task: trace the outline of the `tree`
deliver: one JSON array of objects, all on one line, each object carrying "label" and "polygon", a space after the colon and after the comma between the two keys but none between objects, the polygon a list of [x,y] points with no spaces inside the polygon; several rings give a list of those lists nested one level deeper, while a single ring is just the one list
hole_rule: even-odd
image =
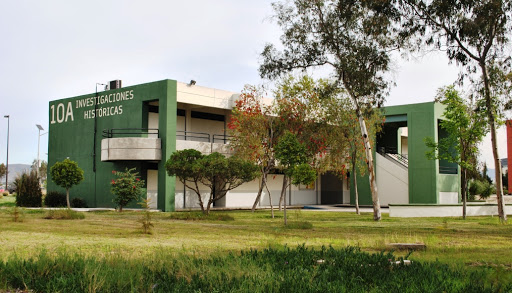
[{"label": "tree", "polygon": [[42,195],[41,190],[39,186],[38,175],[33,171],[27,172],[25,171],[14,180],[14,184],[16,187],[16,205],[23,207],[41,207],[42,201]]},{"label": "tree", "polygon": [[343,88],[352,100],[359,123],[364,144],[374,211],[374,220],[381,220],[380,206],[375,178],[374,163],[366,124],[362,113],[366,109],[383,103],[389,84],[382,75],[389,70],[390,61],[389,51],[398,46],[397,42],[402,40],[401,35],[396,35],[395,24],[401,17],[390,1],[320,0],[316,1],[296,0],[290,5],[289,2],[273,4],[278,25],[285,31],[281,38],[285,50],[279,52],[273,45],[267,44],[262,54],[263,63],[260,67],[261,77],[274,78],[283,73],[298,69],[326,66],[331,67],[335,80],[331,88]]},{"label": "tree", "polygon": [[[172,154],[165,165],[167,172],[169,176],[175,176],[188,188],[194,191],[198,197],[199,204],[203,213],[208,215],[212,204],[225,196],[227,192],[237,187],[246,182],[252,181],[257,175],[258,167],[252,163],[234,156],[227,158],[216,152],[205,156],[198,151],[193,149],[185,149],[187,150],[177,151]],[[199,186],[201,184],[210,188],[206,209],[205,209]]]},{"label": "tree", "polygon": [[80,168],[77,163],[67,158],[61,162],[57,162],[51,167],[50,172],[53,181],[59,186],[66,189],[66,195],[67,207],[71,209],[69,198],[69,189],[83,181],[84,177],[83,175],[84,171]]},{"label": "tree", "polygon": [[[259,168],[260,174],[260,182],[258,192],[252,208],[253,213],[260,201],[263,190],[267,185],[267,176],[275,167],[275,158],[273,149],[280,134],[279,120],[273,115],[273,105],[265,105],[262,99],[262,94],[255,86],[246,86],[237,100],[235,106],[232,111],[230,121],[228,125],[231,137],[230,144],[235,151],[237,156],[255,162]],[[270,191],[269,198],[273,216],[272,201]]]},{"label": "tree", "polygon": [[284,175],[282,194],[281,196],[284,198],[284,224],[287,225],[286,208],[286,198],[283,194],[287,187],[291,184],[297,185],[301,184],[306,185],[311,184],[316,178],[316,171],[307,163],[308,161],[307,149],[305,144],[299,142],[295,134],[288,131],[286,131],[279,141],[275,148],[276,158],[278,159],[280,167],[283,169]]},{"label": "tree", "polygon": [[512,12],[512,1],[494,0],[485,1],[477,0],[438,1],[416,0],[402,0],[404,13],[411,17],[406,29],[424,36],[426,43],[446,52],[449,59],[465,67],[470,75],[480,70],[481,93],[486,107],[488,124],[490,129],[492,149],[495,166],[495,172],[498,206],[498,213],[502,222],[507,220],[504,208],[501,169],[501,165],[497,146],[496,129],[500,110],[498,100],[500,96],[493,92],[493,80],[492,73],[499,66],[499,73],[510,58],[505,58],[504,49],[508,44],[508,36],[511,31],[510,19]]},{"label": "tree", "polygon": [[[327,139],[330,135],[329,131],[331,127],[327,124],[322,103],[323,92],[327,92],[325,96],[330,95],[331,91],[328,92],[325,89],[328,85],[326,80],[315,80],[308,76],[293,77],[291,74],[278,81],[277,88],[274,92],[275,100],[275,113],[276,117],[280,122],[281,133],[289,132],[293,134],[299,143],[305,147],[304,154],[304,164],[306,162],[320,173],[325,169],[325,155],[327,151]],[[280,208],[283,203],[286,190],[291,183],[286,181],[292,177],[284,176],[280,200]],[[278,139],[283,139],[282,134]]]},{"label": "tree", "polygon": [[426,144],[430,149],[427,153],[428,159],[440,159],[455,163],[460,166],[461,172],[461,192],[463,204],[463,218],[466,219],[466,208],[468,185],[468,170],[476,170],[476,166],[473,159],[478,151],[478,144],[481,142],[487,131],[487,126],[486,115],[479,110],[476,105],[467,102],[459,94],[452,85],[439,90],[438,94],[438,98],[446,107],[444,114],[445,120],[441,121],[441,126],[449,135],[444,138],[440,138],[437,143],[431,136],[425,139]]},{"label": "tree", "polygon": [[31,170],[32,170],[36,171],[38,176],[39,176],[41,182],[43,183],[46,181],[47,175],[47,162],[43,160],[39,161],[39,163],[40,165],[38,169],[37,167],[38,162],[35,158],[31,166]]},{"label": "tree", "polygon": [[144,180],[140,179],[137,172],[134,172],[135,168],[130,169],[126,168],[124,172],[116,171],[111,172],[118,178],[111,180],[111,191],[115,196],[113,201],[119,208],[119,212],[122,212],[124,206],[133,201],[138,201],[140,197],[143,192]]}]

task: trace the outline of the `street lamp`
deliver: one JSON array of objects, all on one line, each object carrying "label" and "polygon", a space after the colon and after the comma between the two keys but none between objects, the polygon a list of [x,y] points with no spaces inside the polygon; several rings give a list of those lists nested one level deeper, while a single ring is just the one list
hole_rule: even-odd
[{"label": "street lamp", "polygon": [[41,134],[41,133],[44,129],[41,125],[37,124],[36,123],[36,127],[37,127],[39,132],[38,135],[38,149],[37,162],[36,173],[38,176],[39,177],[40,159],[40,137],[48,132]]},{"label": "street lamp", "polygon": [[9,151],[9,126],[10,120],[9,115],[4,115],[4,118],[7,118],[8,122],[7,137],[7,149],[6,154],[7,152],[6,165],[6,185],[5,187],[8,191],[8,169],[9,163],[8,165]]}]

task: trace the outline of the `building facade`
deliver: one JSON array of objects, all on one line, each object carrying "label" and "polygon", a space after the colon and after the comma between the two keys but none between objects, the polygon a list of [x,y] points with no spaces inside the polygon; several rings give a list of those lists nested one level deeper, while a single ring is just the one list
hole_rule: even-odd
[{"label": "building facade", "polygon": [[[49,104],[49,124],[48,166],[67,158],[77,162],[84,171],[84,181],[70,190],[70,198],[79,197],[85,200],[89,207],[114,207],[110,190],[110,182],[114,177],[113,172],[134,168],[146,182],[146,194],[152,208],[167,211],[182,209],[197,208],[198,197],[174,178],[168,176],[164,166],[171,153],[177,150],[192,148],[207,154],[213,152],[227,154],[231,151],[227,129],[231,111],[238,97],[236,93],[168,80],[154,82],[121,88],[112,87],[107,91],[53,101]],[[388,107],[385,111],[386,121],[383,134],[376,139],[377,148],[383,150],[376,153],[377,177],[382,205],[393,203],[447,203],[457,201],[458,174],[443,174],[444,162],[426,160],[423,138],[428,135],[439,137],[439,121],[442,110],[441,105],[433,103]],[[319,176],[312,186],[291,187],[287,192],[287,202],[292,205],[340,204],[354,204],[354,197],[349,188],[349,179],[340,179],[332,174],[328,173]],[[254,201],[259,184],[257,180],[245,184],[230,192],[222,199],[215,203],[215,207],[251,207]],[[268,185],[273,204],[278,204],[283,175],[276,174],[269,177]],[[371,204],[367,178],[359,178],[360,204]],[[64,191],[51,181],[51,177],[48,173],[48,191]],[[258,206],[265,207],[271,204],[266,190]],[[205,186],[203,196],[209,195]]]}]

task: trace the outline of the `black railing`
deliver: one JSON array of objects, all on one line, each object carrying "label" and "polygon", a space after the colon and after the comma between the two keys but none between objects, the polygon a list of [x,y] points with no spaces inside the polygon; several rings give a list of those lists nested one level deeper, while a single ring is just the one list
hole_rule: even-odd
[{"label": "black railing", "polygon": [[214,134],[213,137],[213,143],[221,143],[226,144],[230,141],[231,137],[227,135],[223,134]]},{"label": "black railing", "polygon": [[142,137],[150,135],[154,135],[156,134],[158,138],[159,136],[159,129],[153,128],[117,128],[113,129],[104,129],[102,132],[102,136],[106,138],[112,138],[115,136],[127,137],[134,136],[138,136]]},{"label": "black railing", "polygon": [[210,134],[206,133],[197,132],[185,131],[176,131],[176,138],[182,140],[195,141],[206,142],[210,142]]},{"label": "black railing", "polygon": [[404,155],[400,154],[397,153],[397,148],[393,147],[379,147],[377,151],[377,152],[383,156],[391,159],[395,161],[401,165],[407,168],[408,168],[408,155]]}]

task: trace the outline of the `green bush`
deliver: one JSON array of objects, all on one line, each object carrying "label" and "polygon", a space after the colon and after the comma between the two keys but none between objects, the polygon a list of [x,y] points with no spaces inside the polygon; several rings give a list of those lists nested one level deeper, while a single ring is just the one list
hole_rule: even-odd
[{"label": "green bush", "polygon": [[486,199],[491,195],[496,193],[496,189],[495,185],[490,183],[486,182],[483,190],[480,195],[480,198],[485,199]]},{"label": "green bush", "polygon": [[75,197],[77,198],[73,198],[71,202],[71,206],[74,208],[88,208],[88,206],[85,200],[79,197]]},{"label": "green bush", "polygon": [[39,179],[35,171],[31,171],[30,173],[25,172],[23,173],[15,179],[14,183],[16,187],[17,196],[16,197],[16,205],[22,207],[41,207],[42,203],[42,194],[41,189],[39,183]]},{"label": "green bush", "polygon": [[491,194],[495,194],[496,193],[496,189],[494,185],[495,184],[490,183],[486,180],[482,181],[478,180],[474,180],[470,182],[469,190],[470,198],[473,196],[473,198],[477,195],[478,195],[483,199],[487,199]]},{"label": "green bush", "polygon": [[118,178],[111,180],[111,191],[114,196],[113,202],[116,204],[119,209],[119,212],[122,212],[123,207],[129,203],[138,200],[143,192],[144,180],[140,179],[137,172],[135,172],[135,168],[130,169],[126,168],[124,172],[116,171],[111,172]]},{"label": "green bush", "polygon": [[7,191],[5,191],[1,194],[5,197],[9,196],[9,192]]},{"label": "green bush", "polygon": [[67,205],[66,198],[66,194],[55,191],[49,191],[45,197],[44,200],[44,205],[47,207],[66,207]]}]

